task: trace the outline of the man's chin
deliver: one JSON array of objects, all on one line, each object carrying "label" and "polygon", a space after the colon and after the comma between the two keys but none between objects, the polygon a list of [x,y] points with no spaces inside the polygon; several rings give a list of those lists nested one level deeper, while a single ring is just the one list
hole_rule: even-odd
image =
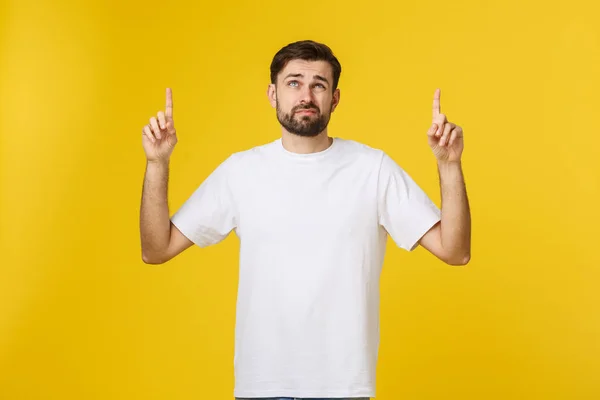
[{"label": "man's chin", "polygon": [[320,132],[313,132],[297,131],[289,132],[297,136],[302,137],[314,137],[318,136]]},{"label": "man's chin", "polygon": [[295,116],[295,120],[301,123],[309,122],[319,118],[317,114],[296,114]]}]

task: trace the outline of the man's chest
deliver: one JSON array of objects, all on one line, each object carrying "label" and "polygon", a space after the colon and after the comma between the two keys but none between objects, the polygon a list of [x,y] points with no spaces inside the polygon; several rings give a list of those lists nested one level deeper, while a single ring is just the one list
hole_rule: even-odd
[{"label": "man's chest", "polygon": [[308,237],[348,239],[377,228],[378,221],[377,182],[368,172],[359,172],[351,170],[338,170],[313,174],[290,173],[286,171],[277,171],[247,179],[236,197],[239,222],[238,233],[242,238],[248,236],[256,238],[279,240],[283,238],[295,240],[304,240]]}]

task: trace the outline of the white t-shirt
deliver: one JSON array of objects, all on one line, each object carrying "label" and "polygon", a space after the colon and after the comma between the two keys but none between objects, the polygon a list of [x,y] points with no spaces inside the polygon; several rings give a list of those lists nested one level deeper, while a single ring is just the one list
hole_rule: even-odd
[{"label": "white t-shirt", "polygon": [[239,282],[236,313],[234,369],[236,397],[374,397],[376,369],[379,345],[379,283],[388,233],[399,247],[411,251],[417,246],[417,241],[441,218],[441,212],[415,182],[385,152],[351,140],[335,138],[330,147],[318,153],[298,154],[287,151],[279,140],[232,155],[216,168],[172,217],[172,222],[183,234],[200,247],[219,243],[234,229],[240,241]]}]

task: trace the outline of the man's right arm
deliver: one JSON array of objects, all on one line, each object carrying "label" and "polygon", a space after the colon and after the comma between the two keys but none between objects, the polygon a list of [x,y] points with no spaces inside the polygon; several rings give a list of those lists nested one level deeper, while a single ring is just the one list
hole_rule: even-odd
[{"label": "man's right arm", "polygon": [[194,244],[174,226],[170,219],[167,194],[168,190],[169,160],[147,161],[142,194],[142,199],[140,215],[140,227],[142,251],[142,260],[148,264],[160,264],[166,262]]}]

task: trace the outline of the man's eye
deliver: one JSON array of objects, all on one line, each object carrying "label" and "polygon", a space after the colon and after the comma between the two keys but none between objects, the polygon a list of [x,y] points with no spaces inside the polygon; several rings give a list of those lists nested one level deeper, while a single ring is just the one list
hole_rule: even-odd
[{"label": "man's eye", "polygon": [[325,86],[322,84],[316,84],[315,86],[325,89]]},{"label": "man's eye", "polygon": [[298,82],[296,81],[290,81],[289,83],[288,81],[288,86],[294,86],[298,84]]}]

